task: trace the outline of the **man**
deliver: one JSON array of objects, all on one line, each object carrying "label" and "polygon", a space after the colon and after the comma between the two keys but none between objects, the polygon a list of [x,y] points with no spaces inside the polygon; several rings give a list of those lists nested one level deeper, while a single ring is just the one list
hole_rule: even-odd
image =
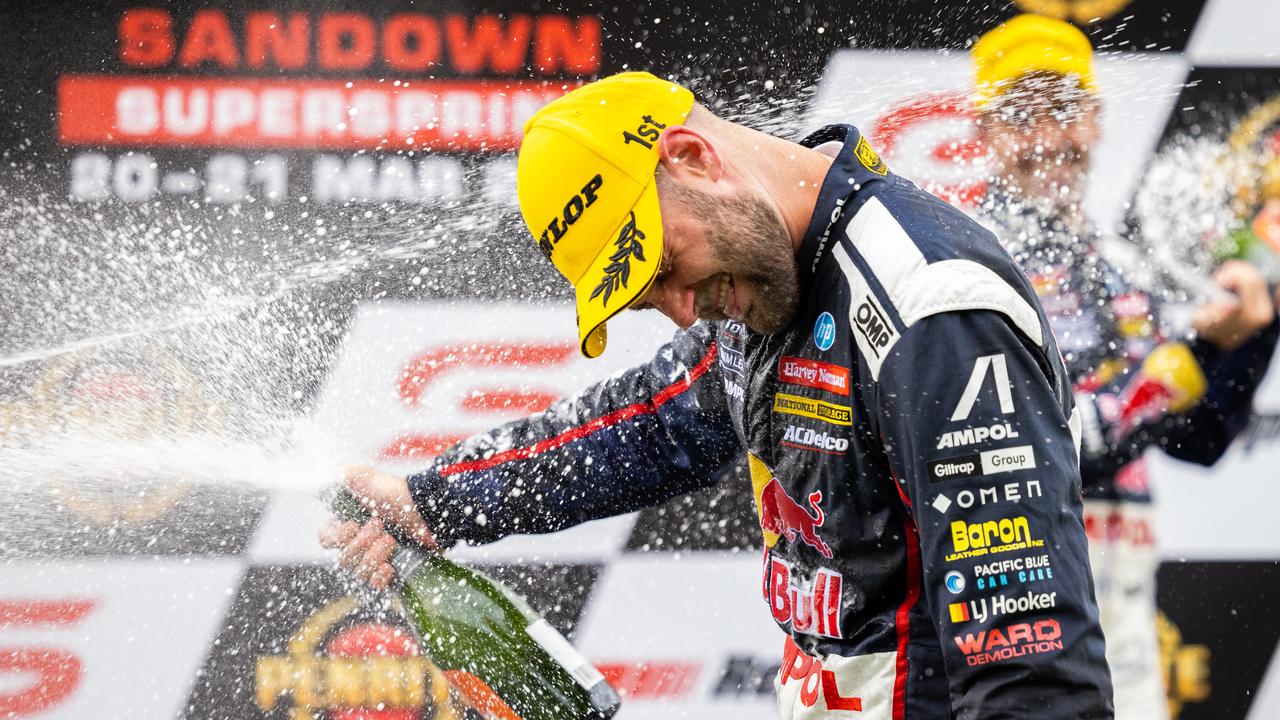
[{"label": "man", "polygon": [[1185,346],[1164,341],[1152,297],[1130,286],[1102,257],[1099,231],[1086,219],[1082,202],[1091,149],[1100,134],[1100,112],[1088,38],[1070,23],[1024,14],[986,33],[973,48],[979,126],[996,162],[994,190],[982,210],[1037,289],[1072,378],[1085,429],[1081,468],[1085,494],[1085,520],[1119,719],[1168,717],[1156,632],[1155,573],[1159,562],[1143,451],[1155,445],[1176,458],[1209,465],[1216,461],[1248,420],[1253,394],[1267,367],[1278,334],[1275,313],[1260,274],[1242,261],[1227,261],[1214,276],[1227,293],[1204,303],[1193,316],[1198,338]]},{"label": "man", "polygon": [[[990,234],[950,206],[891,173],[855,127],[830,126],[795,144],[719,119],[682,88],[644,73],[626,73],[584,86],[549,105],[528,122],[517,168],[521,211],[544,253],[575,286],[581,349],[589,357],[604,352],[607,319],[626,308],[657,308],[684,329],[648,363],[590,388],[542,413],[464,442],[406,481],[364,470],[354,471],[349,484],[385,517],[437,547],[494,540],[511,533],[545,532],[642,507],[715,482],[746,451],[765,548],[763,594],[775,622],[788,634],[776,689],[784,718],[1109,718],[1111,691],[1090,577],[1080,502],[1076,416],[1064,367],[1032,288]],[[324,543],[343,548],[342,562],[378,586],[388,582],[391,541],[376,520],[362,528],[337,522],[324,530]]]}]

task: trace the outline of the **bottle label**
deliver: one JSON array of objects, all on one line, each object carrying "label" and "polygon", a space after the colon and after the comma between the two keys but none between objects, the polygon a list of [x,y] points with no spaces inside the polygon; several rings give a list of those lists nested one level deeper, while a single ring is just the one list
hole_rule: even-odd
[{"label": "bottle label", "polygon": [[528,626],[526,630],[533,639],[585,689],[590,689],[604,680],[600,672],[575,649],[560,633],[545,620],[541,619]]}]

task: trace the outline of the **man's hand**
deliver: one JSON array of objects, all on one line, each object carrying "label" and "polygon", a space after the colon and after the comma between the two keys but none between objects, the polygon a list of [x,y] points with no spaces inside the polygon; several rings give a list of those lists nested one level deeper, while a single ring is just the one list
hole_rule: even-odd
[{"label": "man's hand", "polygon": [[374,516],[362,526],[358,523],[332,519],[320,530],[320,541],[323,547],[340,549],[339,564],[376,589],[386,588],[392,579],[393,569],[389,561],[397,541],[385,529],[384,523],[396,526],[401,534],[412,538],[426,549],[436,549],[435,541],[425,521],[416,510],[405,478],[384,473],[362,466],[351,466],[344,469],[344,483],[370,512]]},{"label": "man's hand", "polygon": [[1199,335],[1225,351],[1234,350],[1256,333],[1269,325],[1275,317],[1275,308],[1262,275],[1249,263],[1239,260],[1229,260],[1221,266],[1215,274],[1215,280],[1221,287],[1234,293],[1235,297],[1211,300],[1197,310],[1193,318],[1193,324]]}]

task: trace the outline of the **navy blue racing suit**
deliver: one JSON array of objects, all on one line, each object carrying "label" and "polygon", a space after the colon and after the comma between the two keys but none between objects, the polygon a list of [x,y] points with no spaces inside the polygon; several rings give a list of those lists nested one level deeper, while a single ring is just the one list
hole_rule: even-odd
[{"label": "navy blue racing suit", "polygon": [[699,323],[659,350],[651,362],[601,382],[541,413],[462,442],[409,481],[413,497],[441,543],[485,543],[513,533],[540,533],[641,508],[714,483],[746,452],[765,550],[761,593],[775,621],[788,635],[776,684],[783,717],[933,720],[940,718],[1110,718],[1111,688],[1092,585],[1081,502],[1078,422],[1069,377],[1030,284],[988,230],[892,172],[853,126],[829,126],[802,141],[835,156],[796,259],[802,294],[797,315],[785,331],[763,336],[735,322]]},{"label": "navy blue racing suit", "polygon": [[1211,343],[1197,338],[1188,345],[1208,384],[1204,398],[1190,409],[1179,413],[1163,412],[1135,424],[1123,420],[1126,393],[1141,381],[1141,362],[1167,339],[1161,326],[1160,300],[1133,286],[1104,256],[1102,239],[1093,227],[1070,228],[1061,218],[1048,217],[1005,196],[995,195],[985,203],[982,218],[996,233],[1036,287],[1071,376],[1083,421],[1082,475],[1086,528],[1115,692],[1117,717],[1123,720],[1162,720],[1169,717],[1159,646],[1155,580],[1159,562],[1154,512],[1144,453],[1156,446],[1172,457],[1203,465],[1214,464],[1249,420],[1253,396],[1266,371],[1280,328],[1276,322],[1232,352],[1223,352]]}]

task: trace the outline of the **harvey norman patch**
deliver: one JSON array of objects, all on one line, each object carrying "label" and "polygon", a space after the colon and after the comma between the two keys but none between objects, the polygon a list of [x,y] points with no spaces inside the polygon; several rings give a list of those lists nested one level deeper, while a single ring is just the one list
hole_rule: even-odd
[{"label": "harvey norman patch", "polygon": [[784,382],[818,389],[846,396],[850,395],[850,371],[846,368],[837,365],[795,356],[785,356],[779,359],[778,378]]},{"label": "harvey norman patch", "polygon": [[775,396],[773,411],[810,418],[837,425],[852,426],[852,411],[850,407],[778,392]]}]

